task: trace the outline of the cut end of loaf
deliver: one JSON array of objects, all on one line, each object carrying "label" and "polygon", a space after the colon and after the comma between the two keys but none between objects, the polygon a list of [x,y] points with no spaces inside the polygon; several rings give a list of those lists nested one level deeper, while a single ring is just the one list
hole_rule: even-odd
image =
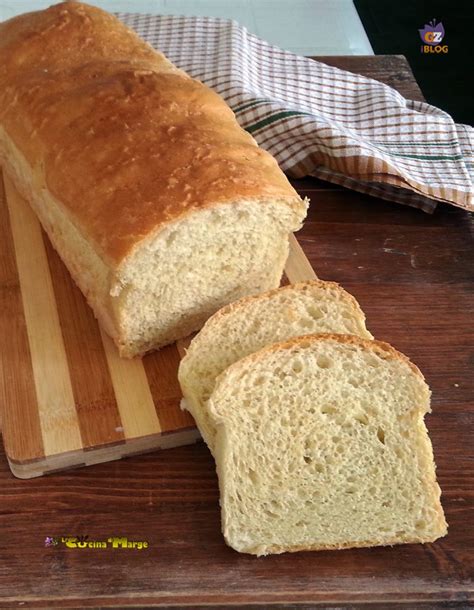
[{"label": "cut end of loaf", "polygon": [[279,285],[288,253],[288,234],[300,227],[305,209],[296,210],[290,202],[283,200],[242,200],[195,212],[167,226],[138,246],[119,268],[117,280],[111,291],[119,318],[119,347],[121,355],[129,357],[147,352],[185,337],[202,327],[206,320],[221,307],[243,296],[257,294]]},{"label": "cut end of loaf", "polygon": [[221,494],[223,531],[228,544],[238,551],[260,555],[293,551],[387,545],[416,542],[431,542],[446,534],[447,527],[440,501],[440,489],[436,481],[432,449],[423,418],[429,407],[429,390],[420,373],[406,358],[388,346],[352,337],[323,335],[297,339],[261,350],[229,367],[219,379],[210,401],[211,412],[218,423],[216,458]]}]

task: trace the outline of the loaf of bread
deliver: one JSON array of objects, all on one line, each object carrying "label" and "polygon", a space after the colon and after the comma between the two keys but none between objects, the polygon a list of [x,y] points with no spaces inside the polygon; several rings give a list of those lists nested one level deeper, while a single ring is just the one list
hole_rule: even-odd
[{"label": "loaf of bread", "polygon": [[243,296],[278,287],[288,252],[288,234],[300,228],[307,208],[270,155],[258,147],[253,138],[239,127],[232,111],[216,93],[184,73],[112,16],[99,9],[77,2],[64,2],[43,11],[22,15],[0,24],[0,162],[35,211],[49,237],[105,329],[116,342],[122,356],[134,356],[176,340],[201,327],[205,320],[221,306]]},{"label": "loaf of bread", "polygon": [[365,325],[365,316],[356,300],[336,283],[317,280],[288,285],[253,297],[246,297],[221,309],[209,319],[193,340],[180,364],[178,375],[184,399],[183,405],[193,416],[204,439],[213,453],[215,430],[207,406],[207,402],[212,393],[216,379],[229,365],[269,344],[310,333],[334,333],[353,334],[368,339],[373,339]]},{"label": "loaf of bread", "polygon": [[260,555],[308,549],[331,549],[432,541],[446,534],[447,527],[441,505],[431,445],[423,419],[429,409],[430,391],[419,370],[405,357],[387,344],[346,335],[310,335],[267,347],[233,364],[219,377],[209,401],[209,408],[217,430],[214,450],[220,487],[223,533],[229,545],[238,551]]}]

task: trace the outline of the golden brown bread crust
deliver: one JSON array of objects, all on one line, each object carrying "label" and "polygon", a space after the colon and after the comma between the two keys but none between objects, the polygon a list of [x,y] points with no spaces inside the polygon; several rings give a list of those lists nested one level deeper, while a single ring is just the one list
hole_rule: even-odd
[{"label": "golden brown bread crust", "polygon": [[178,69],[114,17],[99,9],[77,2],[65,2],[41,11],[20,16],[0,25],[0,123],[33,169],[37,187],[47,189],[62,205],[73,223],[93,244],[100,256],[112,267],[117,266],[141,240],[154,233],[168,222],[174,221],[193,211],[240,199],[275,199],[299,209],[303,204],[271,155],[258,148],[252,137],[239,127],[231,110],[217,94]]},{"label": "golden brown bread crust", "polygon": [[314,334],[304,335],[268,345],[261,349],[239,360],[230,366],[217,378],[216,383],[231,371],[235,371],[245,367],[249,363],[255,363],[265,358],[267,354],[293,348],[302,347],[302,348],[309,347],[314,343],[323,342],[333,342],[365,348],[386,360],[397,360],[405,364],[417,375],[425,382],[424,376],[418,367],[404,354],[398,351],[391,345],[383,341],[364,339],[354,335],[323,333],[325,334]]},{"label": "golden brown bread crust", "polygon": [[246,296],[226,305],[220,309],[207,320],[205,327],[209,327],[219,322],[220,319],[237,310],[245,308],[250,303],[261,300],[271,299],[273,295],[283,292],[292,291],[309,290],[313,287],[318,287],[324,290],[333,290],[337,292],[342,300],[344,300],[351,305],[352,310],[365,319],[365,315],[355,297],[349,293],[336,282],[325,280],[316,279],[312,280],[308,280],[286,285],[255,295]]}]

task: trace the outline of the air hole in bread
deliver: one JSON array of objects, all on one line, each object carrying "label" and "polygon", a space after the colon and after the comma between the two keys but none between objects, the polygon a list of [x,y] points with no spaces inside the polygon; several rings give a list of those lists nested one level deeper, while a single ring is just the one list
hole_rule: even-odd
[{"label": "air hole in bread", "polygon": [[174,231],[167,236],[166,241],[166,246],[171,246],[171,245],[174,241],[176,238],[177,233]]},{"label": "air hole in bread", "polygon": [[324,414],[333,414],[337,412],[337,410],[334,406],[330,405],[326,405],[321,408],[321,413]]},{"label": "air hole in bread", "polygon": [[376,418],[378,413],[377,409],[367,403],[361,402],[361,407],[363,408],[367,415],[373,418]]},{"label": "air hole in bread", "polygon": [[301,361],[297,360],[295,360],[292,364],[292,371],[297,374],[302,372],[303,370],[303,365]]},{"label": "air hole in bread", "polygon": [[359,414],[355,415],[354,419],[363,425],[368,425],[369,421],[367,415],[365,414]]},{"label": "air hole in bread", "polygon": [[371,367],[373,368],[378,367],[380,363],[376,357],[371,355],[367,355],[364,357],[364,361],[366,365]]},{"label": "air hole in bread", "polygon": [[377,431],[377,437],[380,442],[385,445],[385,433],[383,429],[379,427]]},{"label": "air hole in bread", "polygon": [[260,480],[258,473],[253,469],[251,467],[248,472],[248,474],[249,478],[254,485],[255,485],[259,484]]},{"label": "air hole in bread", "polygon": [[348,381],[348,383],[352,386],[356,388],[360,386],[360,381],[354,378],[349,378]]},{"label": "air hole in bread", "polygon": [[244,220],[248,218],[249,216],[248,211],[246,210],[240,210],[237,216],[238,220]]},{"label": "air hole in bread", "polygon": [[312,329],[313,325],[311,321],[307,319],[302,318],[298,321],[298,325],[303,329]]},{"label": "air hole in bread", "polygon": [[313,449],[314,451],[315,444],[314,440],[311,438],[306,438],[304,444],[304,448],[306,453],[311,452]]},{"label": "air hole in bread", "polygon": [[318,320],[323,318],[324,314],[324,313],[319,307],[311,306],[311,305],[306,308],[309,315],[313,320]]},{"label": "air hole in bread", "polygon": [[319,355],[316,361],[317,366],[322,369],[327,369],[331,367],[332,366],[332,362],[327,356],[323,355]]}]

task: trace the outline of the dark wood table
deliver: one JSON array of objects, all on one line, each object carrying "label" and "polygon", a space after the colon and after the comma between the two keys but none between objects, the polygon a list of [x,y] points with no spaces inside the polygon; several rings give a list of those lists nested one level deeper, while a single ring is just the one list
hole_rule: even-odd
[{"label": "dark wood table", "polygon": [[[3,453],[0,458],[0,606],[94,606],[195,605],[293,607],[322,605],[406,603],[409,607],[459,605],[466,607],[473,598],[474,521],[473,294],[473,256],[469,213],[441,204],[433,215],[352,192],[314,180],[302,180],[295,186],[313,200],[307,221],[298,238],[320,278],[336,280],[354,294],[367,314],[368,326],[377,337],[390,342],[413,359],[421,368],[433,390],[433,414],[426,418],[435,450],[443,502],[450,527],[448,536],[434,544],[326,552],[308,552],[263,558],[240,555],[225,546],[220,531],[217,484],[213,461],[203,443],[30,480],[16,480],[10,473]],[[404,57],[326,57],[325,62],[385,81],[410,98],[423,99]],[[149,542],[149,549],[131,550],[44,548],[45,536],[88,535],[91,540],[116,535]]]}]

